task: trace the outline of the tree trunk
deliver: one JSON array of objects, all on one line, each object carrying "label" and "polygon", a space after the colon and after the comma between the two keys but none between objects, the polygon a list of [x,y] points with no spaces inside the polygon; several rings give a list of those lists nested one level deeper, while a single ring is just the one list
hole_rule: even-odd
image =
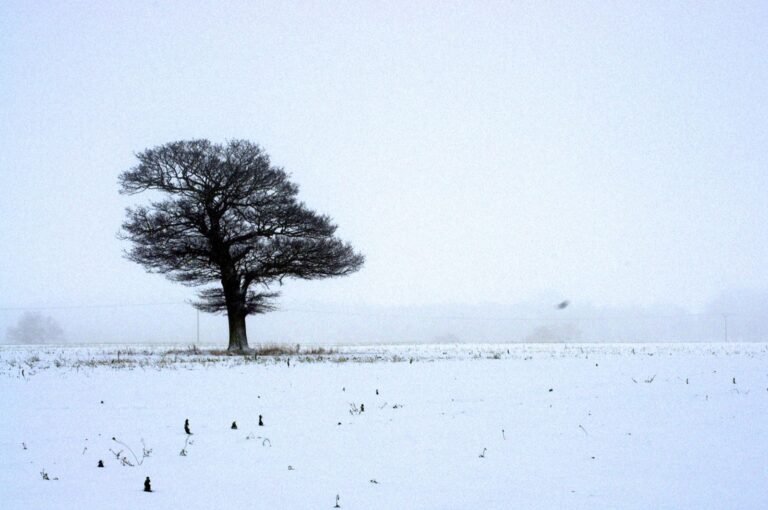
[{"label": "tree trunk", "polygon": [[229,340],[228,351],[235,352],[246,353],[250,351],[248,344],[246,331],[245,314],[238,312],[228,312],[229,334]]},{"label": "tree trunk", "polygon": [[246,330],[245,294],[240,291],[240,282],[234,267],[230,264],[222,266],[222,286],[226,302],[229,331],[229,336],[228,351],[245,354],[251,351],[248,346]]}]

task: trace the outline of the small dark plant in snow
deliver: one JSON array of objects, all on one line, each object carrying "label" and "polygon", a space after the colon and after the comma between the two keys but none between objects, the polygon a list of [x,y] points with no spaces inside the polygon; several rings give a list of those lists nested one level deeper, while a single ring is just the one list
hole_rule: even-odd
[{"label": "small dark plant in snow", "polygon": [[485,458],[485,453],[486,455],[487,448],[483,448],[483,449],[482,453],[479,456],[479,458]]},{"label": "small dark plant in snow", "polygon": [[40,473],[42,479],[47,481],[50,480],[57,480],[60,478],[56,477],[50,478],[48,474],[45,470],[46,469],[42,469]]},{"label": "small dark plant in snow", "polygon": [[653,382],[656,376],[656,374],[653,375],[653,376],[648,379],[647,378],[644,382],[649,384]]}]

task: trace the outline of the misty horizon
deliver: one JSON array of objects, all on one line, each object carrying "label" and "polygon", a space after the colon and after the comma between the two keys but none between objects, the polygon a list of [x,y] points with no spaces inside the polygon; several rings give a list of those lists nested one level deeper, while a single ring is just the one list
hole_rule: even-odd
[{"label": "misty horizon", "polygon": [[[197,3],[194,9],[150,3],[77,5],[4,2],[0,9],[0,115],[0,341],[28,307],[54,319],[69,342],[196,340],[196,312],[182,303],[196,299],[193,292],[122,258],[128,244],[115,238],[128,208],[144,200],[118,194],[118,175],[135,165],[138,152],[172,141],[205,138],[218,143],[237,138],[257,142],[300,188],[298,199],[338,225],[338,235],[366,256],[364,269],[349,277],[324,281],[286,281],[276,305],[283,311],[247,319],[253,341],[349,341],[357,328],[361,341],[440,338],[479,339],[572,338],[620,341],[624,338],[717,338],[723,314],[733,315],[730,336],[762,341],[768,284],[767,125],[768,6],[761,4],[637,5],[526,4],[418,5],[268,5]],[[474,319],[435,320],[432,315],[455,315],[464,310],[474,317],[501,315],[503,320],[532,319],[520,325],[493,326]],[[201,315],[201,338],[218,342],[226,336],[223,318]],[[571,314],[600,319],[602,329],[582,322],[562,331],[546,321]],[[86,309],[96,304],[180,303],[164,308]],[[680,316],[668,324],[643,325],[643,314]],[[379,318],[393,309],[416,310],[414,318]],[[290,312],[291,307],[328,309],[336,315]],[[692,314],[712,315],[706,326],[685,318]],[[362,305],[370,320],[344,313]],[[554,307],[566,299],[572,304],[562,311]]]},{"label": "misty horizon", "polygon": [[[768,295],[743,293],[722,296],[697,312],[673,306],[635,307],[603,307],[569,302],[566,308],[560,309],[553,298],[511,305],[493,304],[438,304],[416,306],[342,305],[317,302],[287,302],[275,312],[248,317],[248,327],[252,343],[313,344],[434,343],[513,343],[530,342],[603,343],[640,342],[655,343],[678,342],[764,342],[768,319]],[[4,343],[11,343],[8,332],[24,314],[34,313],[39,319],[51,317],[63,331],[63,343],[137,343],[226,344],[226,317],[219,315],[199,314],[186,302],[115,305],[109,303],[93,306],[66,306],[59,308],[0,309],[0,332],[5,332]]]}]

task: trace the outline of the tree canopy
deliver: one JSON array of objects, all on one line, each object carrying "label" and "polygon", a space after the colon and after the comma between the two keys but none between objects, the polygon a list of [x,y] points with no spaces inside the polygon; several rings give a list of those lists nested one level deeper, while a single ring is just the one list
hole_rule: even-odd
[{"label": "tree canopy", "polygon": [[329,216],[316,213],[297,199],[298,187],[284,170],[271,164],[269,156],[257,145],[244,140],[234,140],[222,145],[203,140],[173,142],[137,153],[139,164],[119,175],[120,193],[133,194],[150,191],[155,199],[148,204],[127,209],[120,236],[133,244],[126,254],[127,258],[142,265],[150,272],[163,274],[172,280],[191,286],[208,286],[200,291],[195,306],[202,311],[227,314],[229,321],[229,350],[248,350],[245,329],[245,316],[275,309],[274,299],[280,294],[273,289],[287,278],[315,279],[348,275],[360,269],[365,258],[335,236],[337,227]]}]

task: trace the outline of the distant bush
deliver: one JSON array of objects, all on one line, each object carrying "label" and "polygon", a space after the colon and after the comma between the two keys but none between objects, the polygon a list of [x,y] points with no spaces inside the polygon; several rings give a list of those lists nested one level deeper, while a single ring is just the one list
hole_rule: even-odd
[{"label": "distant bush", "polygon": [[7,328],[7,342],[14,344],[29,344],[60,343],[64,341],[64,333],[62,329],[54,319],[37,311],[26,311],[19,319],[16,326]]}]

